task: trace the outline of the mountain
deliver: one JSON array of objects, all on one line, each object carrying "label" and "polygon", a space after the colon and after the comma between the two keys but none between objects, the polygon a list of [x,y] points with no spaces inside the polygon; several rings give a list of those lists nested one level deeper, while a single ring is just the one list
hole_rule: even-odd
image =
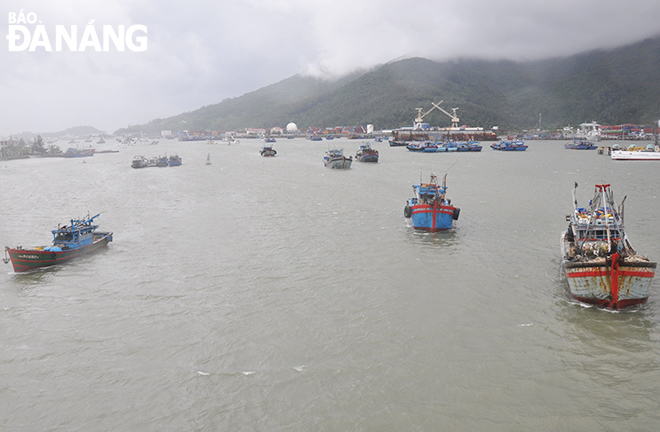
[{"label": "mountain", "polygon": [[[269,128],[295,122],[300,127],[374,124],[375,129],[385,129],[412,125],[417,106],[429,111],[432,102],[444,101],[441,106],[448,111],[457,106],[460,124],[488,127],[496,125],[509,129],[523,129],[541,127],[549,129],[595,120],[604,124],[653,124],[660,117],[660,36],[617,49],[593,51],[568,57],[531,62],[493,61],[466,59],[438,62],[421,58],[412,58],[389,63],[368,71],[359,72],[335,81],[325,81],[298,75],[239,97],[165,119],[156,119],[147,124],[119,130],[115,133],[145,132],[152,133],[165,129],[176,130],[232,130],[250,127]],[[423,119],[433,125],[448,126],[451,118],[436,109]]]}]

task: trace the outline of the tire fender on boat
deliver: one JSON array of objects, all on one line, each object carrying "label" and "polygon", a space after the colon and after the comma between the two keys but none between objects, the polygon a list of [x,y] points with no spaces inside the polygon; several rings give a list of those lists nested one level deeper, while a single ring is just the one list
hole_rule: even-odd
[{"label": "tire fender on boat", "polygon": [[453,220],[457,220],[459,219],[460,209],[461,208],[455,208],[452,216]]},{"label": "tire fender on boat", "polygon": [[404,209],[404,217],[409,218],[412,216],[412,209],[411,207],[407,205]]}]

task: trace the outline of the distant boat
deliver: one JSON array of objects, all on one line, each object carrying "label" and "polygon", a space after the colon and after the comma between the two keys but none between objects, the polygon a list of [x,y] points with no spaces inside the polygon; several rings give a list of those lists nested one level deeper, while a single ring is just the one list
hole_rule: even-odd
[{"label": "distant boat", "polygon": [[276,142],[276,139],[272,137],[268,136],[266,136],[263,138],[264,142],[268,143],[272,143]]},{"label": "distant boat", "polygon": [[597,148],[597,146],[593,143],[585,139],[581,139],[577,138],[571,143],[564,144],[566,149],[587,150],[592,150]]},{"label": "distant boat", "polygon": [[265,157],[272,157],[276,155],[277,151],[273,149],[272,145],[266,144],[265,144],[260,151],[260,154]]},{"label": "distant boat", "polygon": [[379,152],[371,147],[369,143],[363,143],[359,148],[357,152],[355,157],[358,162],[378,162],[379,156]]},{"label": "distant boat", "polygon": [[131,167],[134,168],[141,168],[148,167],[149,165],[149,160],[143,156],[139,155],[138,155],[133,158],[133,159],[131,163]]},{"label": "distant boat", "polygon": [[406,144],[406,148],[410,151],[415,152],[420,152],[433,153],[438,151],[438,144],[434,142],[430,141],[411,141]]},{"label": "distant boat", "polygon": [[452,228],[453,221],[459,219],[460,209],[451,205],[451,200],[446,198],[446,194],[447,188],[445,175],[442,186],[437,183],[437,177],[432,173],[430,177],[430,182],[417,185],[413,185],[414,196],[408,200],[404,210],[404,216],[411,219],[412,224],[415,229],[423,230],[431,232],[435,232]]},{"label": "distant boat", "polygon": [[210,153],[208,154],[207,155],[206,165],[211,165],[211,162]]},{"label": "distant boat", "polygon": [[174,156],[170,156],[168,160],[168,163],[170,167],[179,166],[182,164],[182,160],[180,156],[176,155],[172,155]]},{"label": "distant boat", "polygon": [[167,156],[158,156],[160,157],[156,158],[156,162],[155,166],[158,167],[168,167],[169,165],[169,161]]},{"label": "distant boat", "polygon": [[516,140],[512,141],[499,141],[501,142],[491,144],[491,148],[494,150],[505,151],[525,151],[528,147],[523,140]]},{"label": "distant boat", "polygon": [[14,248],[6,247],[3,261],[6,265],[11,260],[15,272],[24,272],[37,268],[61,264],[79,256],[93,252],[105,246],[113,240],[113,232],[96,232],[97,226],[92,223],[99,215],[78,219],[71,219],[70,226],[59,227],[51,232],[54,238],[51,246],[42,246],[25,249],[20,246]]},{"label": "distant boat", "polygon": [[322,138],[318,136],[314,135],[309,135],[307,139],[313,141],[322,141]]},{"label": "distant boat", "polygon": [[618,209],[615,205],[610,184],[596,184],[593,197],[586,208],[578,206],[575,194],[577,187],[576,182],[573,194],[574,211],[565,217],[569,223],[568,229],[561,234],[561,244],[562,267],[565,273],[571,295],[579,301],[612,309],[620,309],[628,306],[645,303],[648,299],[657,264],[638,254],[632,247],[624,229],[624,213],[623,204],[625,196]]},{"label": "distant boat", "polygon": [[482,150],[482,146],[476,141],[470,141],[468,142],[462,142],[458,143],[458,151],[462,151],[479,152]]},{"label": "distant boat", "polygon": [[612,150],[610,154],[612,160],[625,160],[634,161],[632,160],[640,161],[645,160],[649,161],[656,160],[660,160],[660,152],[633,151],[621,150]]},{"label": "distant boat", "polygon": [[333,149],[327,151],[323,159],[324,165],[327,167],[337,169],[347,169],[351,167],[352,160],[352,156],[345,157],[343,153],[343,149]]},{"label": "distant boat", "polygon": [[96,150],[91,148],[87,149],[80,149],[68,148],[64,155],[65,158],[86,157],[93,156],[95,151]]}]

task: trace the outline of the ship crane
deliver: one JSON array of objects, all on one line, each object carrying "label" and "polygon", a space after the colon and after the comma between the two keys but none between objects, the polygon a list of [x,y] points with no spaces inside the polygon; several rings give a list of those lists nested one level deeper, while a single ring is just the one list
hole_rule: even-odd
[{"label": "ship crane", "polygon": [[[439,107],[434,103],[432,101],[433,108],[422,114],[423,108],[416,108],[417,112],[417,115],[414,121],[414,130],[418,130],[422,129],[422,126],[423,118],[433,111],[434,109]],[[438,102],[442,104],[442,101]]]},{"label": "ship crane", "polygon": [[451,127],[454,128],[458,128],[459,119],[456,114],[457,109],[459,108],[451,108],[452,112],[451,114],[439,106],[439,104],[443,102],[441,101],[440,103],[436,104],[432,102],[432,105],[436,108],[444,113],[451,118]]}]

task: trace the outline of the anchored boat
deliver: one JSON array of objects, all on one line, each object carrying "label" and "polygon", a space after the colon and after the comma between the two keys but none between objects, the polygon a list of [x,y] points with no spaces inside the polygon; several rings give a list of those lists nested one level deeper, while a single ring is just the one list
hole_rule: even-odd
[{"label": "anchored boat", "polygon": [[435,232],[452,228],[453,221],[458,220],[460,212],[460,209],[451,205],[451,200],[447,199],[445,195],[447,190],[445,174],[442,185],[437,184],[437,177],[432,173],[430,177],[430,182],[417,185],[413,185],[414,197],[409,199],[404,209],[404,216],[411,219],[413,227],[417,229]]},{"label": "anchored boat", "polygon": [[168,163],[170,167],[179,166],[182,164],[182,158],[177,154],[169,157],[168,162]]},{"label": "anchored boat", "polygon": [[564,144],[566,149],[583,150],[590,150],[597,149],[597,147],[594,143],[590,142],[585,139],[579,139],[577,138],[571,143]]},{"label": "anchored boat", "polygon": [[277,152],[278,151],[274,150],[272,144],[264,144],[264,145],[260,151],[261,156],[267,157],[271,157],[276,156]]},{"label": "anchored boat", "polygon": [[501,141],[497,143],[493,143],[490,147],[494,150],[503,151],[525,151],[528,147],[523,140],[516,140],[512,141]]},{"label": "anchored boat", "polygon": [[623,199],[619,208],[615,208],[614,198],[609,184],[596,184],[594,195],[587,208],[578,206],[575,196],[576,184],[573,192],[574,212],[566,217],[569,222],[568,228],[561,236],[562,265],[567,279],[571,295],[579,301],[612,309],[620,309],[628,306],[645,303],[648,299],[652,281],[657,264],[640,255],[633,249],[625,232],[624,225]]},{"label": "anchored boat", "polygon": [[378,162],[379,156],[379,152],[371,147],[369,143],[363,143],[359,148],[356,154],[356,160],[359,162]]},{"label": "anchored boat", "polygon": [[92,223],[99,215],[82,219],[71,219],[69,226],[60,226],[52,232],[54,238],[51,246],[42,246],[26,249],[20,246],[14,248],[6,247],[3,261],[6,265],[11,260],[15,272],[23,272],[37,268],[55,265],[66,262],[72,259],[95,251],[107,245],[113,238],[113,232],[96,232],[99,226]]},{"label": "anchored boat", "polygon": [[345,157],[343,153],[343,149],[333,149],[327,151],[323,159],[325,167],[340,169],[347,169],[351,167],[352,161],[352,156]]}]

